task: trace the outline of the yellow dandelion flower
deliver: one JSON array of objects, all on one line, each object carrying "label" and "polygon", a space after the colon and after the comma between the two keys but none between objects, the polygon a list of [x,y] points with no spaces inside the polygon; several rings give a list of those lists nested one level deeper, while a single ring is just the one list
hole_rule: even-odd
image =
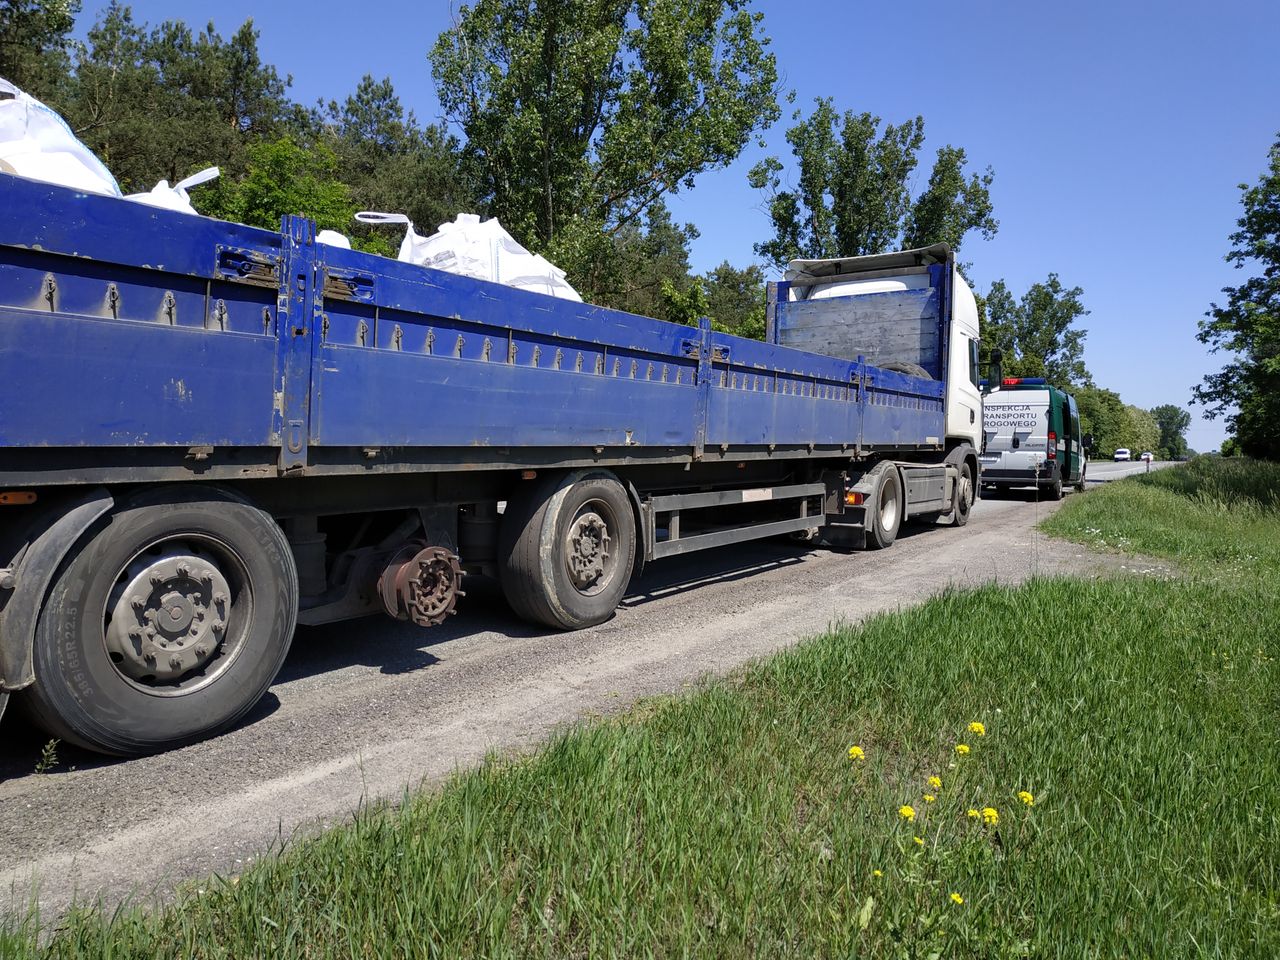
[{"label": "yellow dandelion flower", "polygon": [[865,760],[865,754],[863,748],[858,745],[849,746],[848,753],[849,758],[856,761],[861,761]]},{"label": "yellow dandelion flower", "polygon": [[872,877],[879,878],[883,876],[883,872],[877,868],[872,871]]},{"label": "yellow dandelion flower", "polygon": [[941,778],[935,775],[928,778],[927,782],[929,786],[935,789],[940,789],[942,786],[942,782]]},{"label": "yellow dandelion flower", "polygon": [[981,817],[980,811],[974,808],[969,808],[967,811],[967,816],[973,819],[977,819]]},{"label": "yellow dandelion flower", "polygon": [[963,897],[957,892],[951,892],[950,897],[951,901],[958,905],[963,905],[964,901]]},{"label": "yellow dandelion flower", "polygon": [[918,836],[914,836],[913,840],[916,845],[923,847],[925,843],[924,839]]},{"label": "yellow dandelion flower", "polygon": [[1017,798],[1027,806],[1034,806],[1034,795],[1028,791],[1024,790],[1017,793]]},{"label": "yellow dandelion flower", "polygon": [[926,803],[932,803],[936,801],[936,796],[932,794],[924,794],[923,798]]},{"label": "yellow dandelion flower", "polygon": [[983,723],[975,721],[968,724],[968,731],[978,736],[985,736],[986,731]]},{"label": "yellow dandelion flower", "polygon": [[982,811],[982,816],[984,823],[989,826],[996,826],[999,822],[999,814],[995,807],[985,807]]},{"label": "yellow dandelion flower", "polygon": [[969,745],[962,743],[956,746],[956,753],[962,756],[969,754],[970,750]]},{"label": "yellow dandelion flower", "polygon": [[909,805],[904,805],[899,808],[899,813],[901,817],[909,822],[913,822],[915,818],[916,814],[915,808]]}]

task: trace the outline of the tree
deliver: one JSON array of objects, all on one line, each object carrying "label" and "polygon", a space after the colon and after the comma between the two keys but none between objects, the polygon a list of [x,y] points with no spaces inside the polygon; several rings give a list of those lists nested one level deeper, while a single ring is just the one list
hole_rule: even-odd
[{"label": "tree", "polygon": [[1131,423],[1125,405],[1116,392],[1091,385],[1076,386],[1072,392],[1076,399],[1081,422],[1082,435],[1091,435],[1093,439],[1092,456],[1109,457],[1118,447],[1133,446],[1128,441]]},{"label": "tree", "polygon": [[1225,258],[1239,270],[1251,266],[1259,272],[1237,287],[1226,287],[1227,301],[1224,307],[1214,303],[1199,326],[1198,339],[1214,352],[1227,351],[1233,359],[1217,373],[1207,375],[1202,384],[1194,388],[1194,402],[1204,405],[1206,418],[1212,419],[1225,414],[1233,436],[1243,455],[1280,460],[1280,135],[1270,149],[1268,167],[1255,185],[1241,184],[1243,212],[1230,239],[1233,246]]},{"label": "tree", "polygon": [[744,269],[734,268],[726,261],[699,278],[699,283],[705,293],[707,304],[707,315],[717,330],[763,341],[765,333],[765,283],[763,270],[754,264]]},{"label": "tree", "polygon": [[56,99],[68,72],[70,37],[76,15],[80,12],[80,0],[0,0],[0,75],[37,98],[51,100]]},{"label": "tree", "polygon": [[1191,417],[1189,412],[1173,404],[1162,404],[1150,410],[1150,414],[1155,420],[1159,433],[1158,444],[1161,458],[1167,460],[1176,459],[1187,455],[1188,449],[1185,434],[1190,425]]},{"label": "tree", "polygon": [[673,221],[665,204],[658,201],[647,213],[643,224],[629,224],[615,236],[598,233],[580,236],[580,248],[585,258],[578,270],[579,291],[591,291],[587,299],[611,308],[683,323],[684,309],[665,291],[668,285],[680,295],[687,295],[694,283],[689,267],[689,243],[699,235],[692,224],[679,225]]},{"label": "tree", "polygon": [[986,319],[983,329],[984,351],[999,347],[1004,355],[1005,374],[1013,376],[1044,377],[1057,386],[1091,383],[1091,378],[1083,362],[1083,345],[1087,332],[1073,328],[1074,322],[1090,312],[1083,305],[1081,287],[1065,289],[1056,274],[1051,273],[1046,281],[1033,284],[1021,298],[1016,300],[1003,279],[996,281],[984,300]]},{"label": "tree", "polygon": [[964,236],[975,229],[985,238],[991,240],[998,228],[989,191],[995,175],[989,166],[982,175],[974,173],[965,178],[966,153],[964,149],[947,145],[939,149],[927,187],[913,205],[907,225],[904,245],[908,248],[919,248],[943,241],[958,251]]},{"label": "tree", "polygon": [[968,233],[976,229],[989,239],[998,230],[989,194],[993,173],[964,175],[965,151],[948,145],[939,149],[926,189],[913,201],[909,185],[924,138],[924,121],[920,115],[896,127],[869,113],[838,113],[831,98],[818,98],[814,111],[805,119],[798,111],[787,136],[797,166],[795,186],[784,187],[784,165],[777,157],[767,157],[750,169],[749,184],[765,193],[774,236],[756,246],[756,252],[780,268],[793,258],[829,258],[877,253],[903,245],[922,246],[945,241],[957,250]]},{"label": "tree", "polygon": [[1125,409],[1128,421],[1128,431],[1123,437],[1124,442],[1120,446],[1126,446],[1132,450],[1135,456],[1140,452],[1155,451],[1159,448],[1160,431],[1155,419],[1150,412],[1133,405],[1126,405]]},{"label": "tree", "polygon": [[[334,101],[311,112],[311,138],[324,140],[337,157],[337,176],[350,187],[353,201],[359,209],[407,213],[421,233],[432,233],[438,225],[477,207],[474,191],[460,169],[460,145],[443,125],[420,126],[413,112],[406,111],[389,78],[378,81],[365,74],[354,93],[340,103]],[[345,229],[370,249],[392,255],[394,243],[387,231],[352,224]]]},{"label": "tree", "polygon": [[146,189],[163,177],[173,182],[204,166],[217,165],[231,176],[244,172],[249,144],[281,134],[294,109],[286,97],[288,81],[261,60],[252,21],[248,21],[227,41],[209,25],[197,35],[184,22],[166,21],[152,31],[134,21],[129,8],[113,1],[88,33],[88,43],[76,53],[74,81],[59,106],[78,136],[106,163],[126,190]]},{"label": "tree", "polygon": [[461,8],[454,26],[440,35],[429,56],[443,110],[466,134],[465,154],[487,208],[518,240],[561,265],[585,294],[594,295],[598,278],[586,275],[603,235],[614,239],[642,222],[657,202],[693,182],[700,173],[734,161],[751,136],[777,119],[776,65],[761,27],[762,16],[742,0],[478,0]]},{"label": "tree", "polygon": [[286,138],[258,144],[248,148],[248,168],[246,174],[237,180],[219,179],[197,197],[201,213],[277,231],[283,215],[300,214],[314,219],[321,229],[347,230],[355,210],[348,187],[336,179],[337,159],[323,143],[305,148]]}]

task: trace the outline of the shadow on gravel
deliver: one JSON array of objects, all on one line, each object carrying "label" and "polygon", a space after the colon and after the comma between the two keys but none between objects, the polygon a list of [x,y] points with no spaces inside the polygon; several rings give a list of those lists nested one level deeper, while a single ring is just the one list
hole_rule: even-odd
[{"label": "shadow on gravel", "polygon": [[[514,642],[533,639],[558,632],[521,621],[511,611],[496,580],[469,575],[463,585],[466,595],[459,604],[459,615],[438,626],[427,629],[390,620],[380,614],[352,621],[296,629],[290,652],[274,684],[294,682],[353,667],[372,667],[389,676],[429,669],[442,661],[433,651],[447,643],[483,633],[495,633]],[[634,609],[711,584],[738,581],[764,572],[795,566],[825,549],[780,538],[690,554],[650,565],[631,585],[619,608]],[[0,724],[0,781],[31,775],[49,738],[31,724],[16,703],[11,703]],[[55,774],[116,764],[120,761],[61,744],[57,747],[58,763],[48,771]],[[232,730],[258,723],[275,712],[282,704],[270,691]],[[898,532],[901,541],[934,531],[934,525],[907,523]]]}]

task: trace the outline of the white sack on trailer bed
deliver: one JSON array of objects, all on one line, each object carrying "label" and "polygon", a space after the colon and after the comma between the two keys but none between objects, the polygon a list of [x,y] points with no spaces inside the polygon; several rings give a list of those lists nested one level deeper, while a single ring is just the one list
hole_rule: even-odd
[{"label": "white sack on trailer bed", "polygon": [[474,214],[459,214],[453,222],[440,225],[437,233],[424,237],[418,234],[409,218],[403,214],[364,211],[355,215],[358,221],[368,224],[405,224],[407,229],[397,258],[401,261],[579,302],[583,299],[566,280],[564,271],[523,247],[495,219],[483,220]]}]

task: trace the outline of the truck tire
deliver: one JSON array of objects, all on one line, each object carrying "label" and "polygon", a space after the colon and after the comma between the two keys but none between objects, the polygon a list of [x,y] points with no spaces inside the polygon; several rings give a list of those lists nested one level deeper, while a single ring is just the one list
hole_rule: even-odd
[{"label": "truck tire", "polygon": [[294,561],[285,536],[271,516],[226,490],[208,487],[152,491],[128,501],[103,518],[70,552],[56,575],[37,621],[34,652],[35,683],[23,692],[30,714],[50,735],[97,752],[125,756],[160,752],[208,737],[235,724],[260,700],[278,671],[289,649],[298,610],[298,584]]},{"label": "truck tire", "polygon": [[975,492],[973,480],[973,472],[969,460],[965,458],[956,463],[958,474],[952,504],[952,509],[947,515],[946,521],[949,525],[958,527],[966,525],[973,505]]},{"label": "truck tire", "polygon": [[577,630],[609,620],[625,593],[635,561],[636,526],[630,498],[621,482],[609,471],[588,470],[555,477],[511,500],[504,515],[499,544],[500,577],[504,593],[514,611],[524,619],[562,630]]},{"label": "truck tire", "polygon": [[900,373],[918,378],[932,380],[932,375],[920,365],[905,361],[890,361],[882,364],[877,364],[881,369]]},{"label": "truck tire", "polygon": [[881,471],[865,510],[866,526],[866,546],[870,549],[883,549],[893,545],[902,523],[904,498],[902,484],[897,469],[890,465]]}]

